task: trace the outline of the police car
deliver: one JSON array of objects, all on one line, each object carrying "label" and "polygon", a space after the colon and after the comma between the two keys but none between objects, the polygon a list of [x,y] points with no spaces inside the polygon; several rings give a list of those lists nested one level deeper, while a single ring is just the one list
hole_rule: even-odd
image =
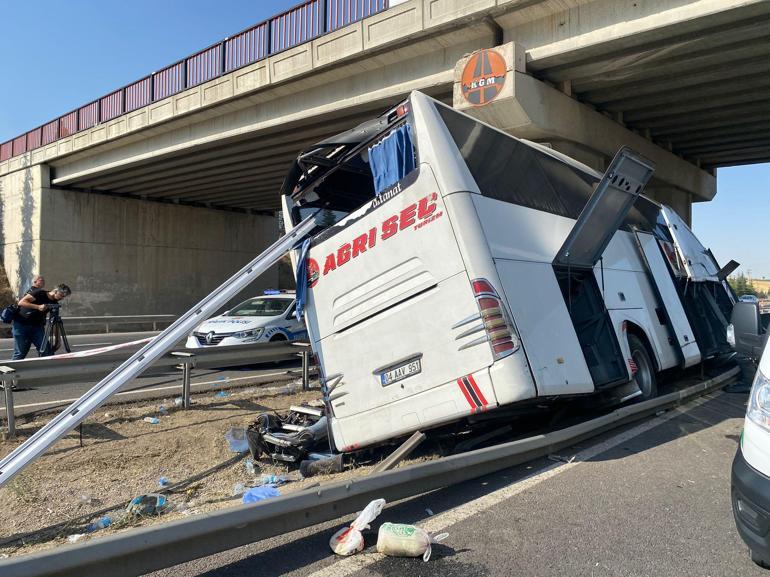
[{"label": "police car", "polygon": [[254,343],[301,340],[308,338],[304,321],[298,321],[294,315],[296,305],[294,292],[266,291],[264,295],[248,299],[221,315],[210,319],[198,326],[188,338],[186,344],[186,348],[200,348],[214,346],[224,346]]}]

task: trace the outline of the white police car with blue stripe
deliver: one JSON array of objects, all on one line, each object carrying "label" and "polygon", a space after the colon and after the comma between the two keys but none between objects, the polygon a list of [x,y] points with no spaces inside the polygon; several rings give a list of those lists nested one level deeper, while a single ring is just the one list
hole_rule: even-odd
[{"label": "white police car with blue stripe", "polygon": [[253,343],[302,340],[307,339],[307,332],[304,322],[296,319],[294,314],[296,305],[294,292],[265,291],[265,295],[251,298],[239,304],[223,314],[212,318],[199,325],[189,336],[186,343],[186,348],[199,348],[215,346],[226,346]]}]

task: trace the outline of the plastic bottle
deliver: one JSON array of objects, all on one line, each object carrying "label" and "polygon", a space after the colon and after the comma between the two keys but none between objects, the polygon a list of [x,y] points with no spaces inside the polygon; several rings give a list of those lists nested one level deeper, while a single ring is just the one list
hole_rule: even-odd
[{"label": "plastic bottle", "polygon": [[245,460],[244,464],[247,474],[252,475],[252,476],[256,474],[256,468],[253,459],[250,458]]},{"label": "plastic bottle", "polygon": [[260,482],[261,485],[280,485],[285,483],[287,479],[283,476],[269,475],[262,475]]},{"label": "plastic bottle", "polygon": [[88,525],[86,531],[90,533],[90,532],[94,532],[107,527],[111,525],[112,521],[110,517],[106,516],[101,518],[97,521]]}]

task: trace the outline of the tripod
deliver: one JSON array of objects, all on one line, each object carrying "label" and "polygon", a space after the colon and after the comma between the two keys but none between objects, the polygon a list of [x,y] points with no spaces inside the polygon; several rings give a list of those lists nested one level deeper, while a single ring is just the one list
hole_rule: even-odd
[{"label": "tripod", "polygon": [[71,352],[71,350],[67,337],[63,322],[59,313],[59,308],[57,304],[56,306],[50,309],[46,322],[45,330],[41,350],[48,354],[53,354],[63,344],[66,352]]}]

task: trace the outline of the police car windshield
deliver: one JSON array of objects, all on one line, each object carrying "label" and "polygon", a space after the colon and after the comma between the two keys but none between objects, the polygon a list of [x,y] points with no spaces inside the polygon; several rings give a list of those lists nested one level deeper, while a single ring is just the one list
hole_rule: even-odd
[{"label": "police car windshield", "polygon": [[261,297],[247,300],[230,310],[225,316],[276,316],[286,312],[293,299],[266,298]]}]

